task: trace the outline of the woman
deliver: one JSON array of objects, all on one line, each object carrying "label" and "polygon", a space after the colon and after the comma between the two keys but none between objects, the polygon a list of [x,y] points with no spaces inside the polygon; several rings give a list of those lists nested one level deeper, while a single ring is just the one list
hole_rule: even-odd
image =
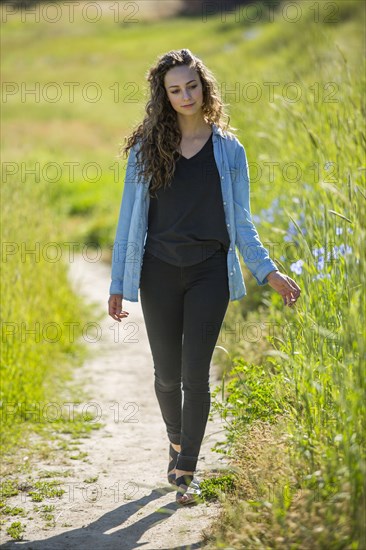
[{"label": "woman", "polygon": [[[113,254],[109,306],[109,315],[118,322],[129,314],[122,310],[122,299],[138,301],[138,288],[154,365],[154,387],[170,443],[169,454],[168,480],[177,489],[176,502],[189,505],[200,496],[199,482],[194,476],[210,408],[209,368],[213,352],[229,301],[245,297],[246,291],[236,247],[259,285],[269,284],[282,295],[285,305],[292,306],[300,296],[300,288],[291,278],[279,271],[261,242],[251,219],[249,200],[249,180],[244,147],[222,122],[223,108],[215,78],[199,59],[186,49],[167,52],[148,73],[151,96],[146,106],[146,117],[127,141],[125,153],[130,149],[122,201]],[[184,402],[182,407],[182,388],[184,393]]]}]

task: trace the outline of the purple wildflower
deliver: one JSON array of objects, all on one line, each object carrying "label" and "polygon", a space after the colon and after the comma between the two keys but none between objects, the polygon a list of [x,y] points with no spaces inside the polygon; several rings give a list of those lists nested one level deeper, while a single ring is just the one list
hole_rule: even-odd
[{"label": "purple wildflower", "polygon": [[318,259],[317,267],[318,271],[322,271],[324,268],[324,256],[320,256]]},{"label": "purple wildflower", "polygon": [[312,251],[315,257],[317,257],[321,254],[324,254],[324,247],[320,247],[322,248],[314,248]]},{"label": "purple wildflower", "polygon": [[305,262],[301,259],[296,262],[292,263],[290,266],[290,270],[298,275],[300,275],[302,272],[302,266],[304,263]]}]

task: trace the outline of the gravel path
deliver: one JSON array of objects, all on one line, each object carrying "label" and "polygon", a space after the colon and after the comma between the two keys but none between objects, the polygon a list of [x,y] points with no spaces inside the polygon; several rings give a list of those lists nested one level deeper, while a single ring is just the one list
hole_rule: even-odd
[{"label": "gravel path", "polygon": [[[87,461],[64,459],[57,463],[39,463],[33,473],[34,478],[41,469],[72,470],[72,475],[61,485],[66,491],[62,497],[43,501],[55,504],[55,526],[44,530],[44,524],[35,513],[32,520],[26,520],[27,527],[23,541],[4,543],[1,548],[23,547],[34,550],[60,550],[77,549],[130,550],[142,547],[146,550],[169,549],[195,549],[201,547],[202,531],[212,522],[219,512],[219,504],[213,503],[181,508],[175,504],[175,490],[165,481],[168,462],[168,440],[153,386],[153,364],[140,304],[127,301],[123,302],[124,309],[129,312],[129,317],[118,324],[107,315],[107,305],[110,280],[110,266],[103,262],[89,262],[80,255],[76,255],[74,263],[70,263],[69,276],[74,289],[99,308],[106,312],[106,316],[100,324],[101,339],[97,342],[87,344],[94,349],[94,358],[75,371],[75,381],[82,380],[90,398],[88,403],[94,402],[106,427],[92,431],[90,438],[81,439],[80,452],[87,452]],[[214,443],[224,437],[220,421],[208,422],[196,472],[197,478],[204,477],[206,471],[225,468],[226,458],[210,450]],[[211,388],[216,387],[215,365],[211,364]],[[33,502],[24,503],[24,497],[21,506],[32,511]],[[94,483],[85,484],[86,478],[98,478]],[[16,496],[11,504],[16,506]],[[95,414],[95,408],[90,411]]]}]

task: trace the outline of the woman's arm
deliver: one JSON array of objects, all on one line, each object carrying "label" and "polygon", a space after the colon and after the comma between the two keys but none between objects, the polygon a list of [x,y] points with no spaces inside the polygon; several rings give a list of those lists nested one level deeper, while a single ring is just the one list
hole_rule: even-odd
[{"label": "woman's arm", "polygon": [[285,305],[291,306],[295,304],[301,292],[300,288],[294,280],[285,274],[281,273],[275,264],[270,258],[267,249],[263,247],[258,234],[251,218],[250,203],[250,189],[248,165],[245,150],[242,144],[238,143],[235,159],[235,171],[233,185],[233,190],[234,208],[236,224],[236,243],[245,262],[251,272],[260,286],[269,283],[282,297]]},{"label": "woman's arm", "polygon": [[235,167],[233,181],[233,191],[234,209],[236,224],[236,244],[242,256],[245,263],[257,281],[260,286],[268,283],[267,275],[271,272],[279,270],[276,265],[269,256],[268,251],[261,242],[257,231],[252,221],[250,207],[250,187],[248,165],[246,154],[243,146],[238,140],[235,158]]},{"label": "woman's arm", "polygon": [[123,281],[126,257],[128,238],[134,201],[135,201],[136,187],[135,178],[136,152],[133,146],[129,153],[124,183],[124,187],[116,233],[113,249],[112,260],[110,294],[119,294],[123,295]]}]

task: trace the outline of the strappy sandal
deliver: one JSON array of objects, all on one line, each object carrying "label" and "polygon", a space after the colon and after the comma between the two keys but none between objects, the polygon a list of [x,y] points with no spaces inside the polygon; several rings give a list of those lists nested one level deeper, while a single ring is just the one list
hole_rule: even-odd
[{"label": "strappy sandal", "polygon": [[170,460],[168,468],[167,477],[168,481],[171,485],[176,486],[176,477],[175,473],[171,473],[173,469],[174,471],[177,460],[179,452],[175,450],[171,444],[170,442],[169,451],[169,458]]},{"label": "strappy sandal", "polygon": [[180,505],[187,505],[200,502],[201,500],[201,491],[199,483],[197,479],[195,479],[193,475],[189,475],[187,474],[176,478],[176,484],[178,488],[176,495],[176,503]]}]

